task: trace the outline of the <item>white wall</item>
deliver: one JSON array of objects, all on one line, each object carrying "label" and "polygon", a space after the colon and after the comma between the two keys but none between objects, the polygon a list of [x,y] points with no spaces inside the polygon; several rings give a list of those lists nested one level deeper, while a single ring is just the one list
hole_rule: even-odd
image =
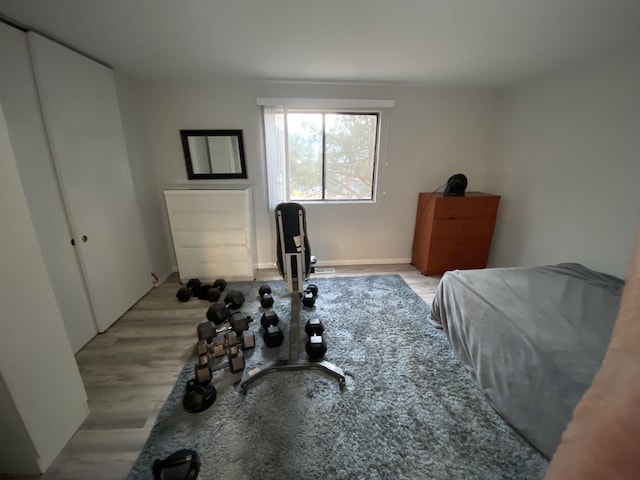
[{"label": "white wall", "polygon": [[[253,188],[259,263],[262,268],[275,262],[275,231],[273,215],[268,210],[261,124],[261,110],[256,104],[256,97],[295,97],[395,99],[396,107],[392,110],[388,145],[379,170],[378,199],[375,204],[308,205],[308,227],[313,252],[322,264],[408,262],[410,257],[418,192],[435,190],[453,173],[465,172],[470,180],[469,189],[481,190],[485,188],[485,174],[494,139],[495,93],[483,90],[245,82],[201,85],[191,84],[172,85],[146,82],[138,86],[151,161],[157,173],[157,201],[162,202],[161,189],[178,186],[216,183],[212,181],[187,181],[179,129],[243,129],[249,182]],[[165,217],[165,230],[170,243],[168,224]],[[174,264],[173,250],[169,246]]]},{"label": "white wall", "polygon": [[168,239],[164,223],[164,211],[156,193],[157,178],[155,165],[151,158],[148,144],[145,140],[140,103],[140,97],[137,93],[139,85],[138,81],[132,77],[122,72],[114,71],[114,75],[125,137],[138,203],[141,212],[146,241],[152,266],[152,270],[162,282],[172,272],[172,262],[167,250]]},{"label": "white wall", "polygon": [[500,100],[496,155],[488,170],[487,188],[503,196],[500,207],[490,262],[493,266],[524,266],[572,261],[582,263],[591,268],[624,277],[626,272],[640,218],[640,46],[599,59],[505,91]]}]

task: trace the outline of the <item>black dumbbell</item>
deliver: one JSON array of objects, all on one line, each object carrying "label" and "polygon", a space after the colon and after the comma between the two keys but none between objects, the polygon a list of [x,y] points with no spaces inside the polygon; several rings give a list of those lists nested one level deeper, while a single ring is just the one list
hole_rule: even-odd
[{"label": "black dumbbell", "polygon": [[306,289],[303,293],[302,302],[305,307],[313,307],[315,303],[315,298],[311,292],[307,290]]},{"label": "black dumbbell", "polygon": [[199,341],[212,342],[217,333],[215,326],[211,321],[207,321],[200,323],[197,327],[197,334]]},{"label": "black dumbbell", "polygon": [[[196,296],[200,299],[205,300],[205,299],[212,303],[216,302],[220,299],[222,290],[224,290],[224,285],[222,289],[214,283],[213,285],[207,284],[203,284],[195,291]],[[220,280],[216,280],[216,282],[225,282]]]},{"label": "black dumbbell", "polygon": [[209,302],[214,303],[218,301],[221,295],[221,290],[215,286],[211,286],[208,290],[205,297]]},{"label": "black dumbbell", "polygon": [[227,294],[224,299],[224,303],[227,308],[232,309],[239,309],[244,303],[245,299],[243,295],[240,291],[234,290],[230,290]]},{"label": "black dumbbell", "polygon": [[262,285],[259,289],[260,303],[263,308],[269,308],[273,306],[274,300],[271,294],[272,293],[271,288],[267,285]]},{"label": "black dumbbell", "polygon": [[192,292],[189,288],[185,287],[181,287],[178,291],[176,295],[177,299],[181,302],[187,302],[192,296]]},{"label": "black dumbbell", "polygon": [[271,348],[279,346],[284,341],[284,336],[278,324],[279,323],[279,319],[276,313],[272,311],[264,312],[260,320],[263,328],[263,339],[267,347]]},{"label": "black dumbbell", "polygon": [[211,290],[211,285],[207,284],[201,284],[200,286],[193,289],[193,295],[197,297],[198,299],[202,300],[207,299],[208,294]]},{"label": "black dumbbell", "polygon": [[268,311],[263,313],[260,320],[261,326],[265,329],[266,329],[270,326],[277,326],[279,322],[279,318],[277,314],[273,311]]},{"label": "black dumbbell", "polygon": [[216,325],[220,325],[229,317],[230,313],[226,306],[218,303],[213,303],[208,309],[206,314],[206,318],[211,322],[212,322]]},{"label": "black dumbbell", "polygon": [[218,332],[228,331],[229,330],[234,331],[238,335],[242,334],[242,332],[249,329],[249,323],[253,321],[252,317],[244,315],[240,312],[233,312],[228,318],[229,326],[221,328]]},{"label": "black dumbbell", "polygon": [[324,326],[322,322],[318,319],[311,319],[306,322],[305,327],[305,332],[308,336],[317,335],[321,335],[324,331]]},{"label": "black dumbbell", "polygon": [[216,279],[212,285],[213,287],[218,289],[221,293],[222,292],[226,289],[227,283],[224,279]]},{"label": "black dumbbell", "polygon": [[200,299],[204,288],[204,293],[206,293],[208,286],[205,287],[199,279],[195,278],[189,280],[185,286],[191,291],[192,296]]},{"label": "black dumbbell", "polygon": [[318,289],[315,284],[309,284],[305,290],[304,289],[303,295],[302,302],[304,306],[309,307],[313,307],[315,303],[315,298],[317,295]]},{"label": "black dumbbell", "polygon": [[326,344],[322,335],[312,334],[308,339],[306,343],[306,351],[311,360],[318,360],[322,358],[325,354],[327,350]]},{"label": "black dumbbell", "polygon": [[186,302],[193,296],[198,297],[200,289],[202,285],[200,279],[190,279],[185,286],[181,287],[178,291],[176,295],[177,299],[182,302]]},{"label": "black dumbbell", "polygon": [[229,309],[239,309],[243,304],[245,299],[242,293],[238,291],[229,291],[224,300],[224,305],[215,303],[209,307],[206,315],[207,319],[217,325],[223,323],[230,315]]},{"label": "black dumbbell", "polygon": [[305,325],[305,332],[309,337],[309,338],[306,344],[306,349],[307,353],[312,360],[316,360],[321,358],[325,355],[327,348],[326,344],[322,335],[324,331],[324,324],[318,319],[309,319]]},{"label": "black dumbbell", "polygon": [[192,291],[192,295],[202,300],[207,300],[211,302],[215,302],[219,300],[221,293],[225,289],[227,284],[225,280],[221,279],[215,280],[213,284],[204,284],[198,279],[192,279],[187,282],[187,287]]},{"label": "black dumbbell", "polygon": [[262,297],[264,294],[269,293],[269,294],[272,293],[271,287],[268,285],[261,285],[259,289],[259,295]]},{"label": "black dumbbell", "polygon": [[229,319],[229,323],[232,330],[238,334],[249,329],[249,323],[253,321],[252,317],[241,314],[241,312],[234,312]]},{"label": "black dumbbell", "polygon": [[249,323],[253,321],[252,317],[246,316],[241,317],[235,316],[237,313],[229,317],[229,325],[220,329],[216,329],[214,323],[211,321],[206,321],[198,324],[197,329],[198,340],[205,340],[208,342],[212,342],[214,337],[219,334],[231,331],[235,332],[237,335],[241,335],[243,331],[249,330]]},{"label": "black dumbbell", "polygon": [[203,300],[207,300],[212,303],[217,302],[220,298],[222,293],[226,287],[226,281],[222,279],[216,279],[213,284],[203,284],[194,290],[194,294],[198,298]]}]

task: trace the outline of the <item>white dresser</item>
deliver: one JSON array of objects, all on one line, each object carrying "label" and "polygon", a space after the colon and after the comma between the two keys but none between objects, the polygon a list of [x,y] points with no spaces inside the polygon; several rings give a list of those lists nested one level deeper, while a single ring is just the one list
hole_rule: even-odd
[{"label": "white dresser", "polygon": [[243,186],[238,188],[186,190],[165,190],[164,192],[180,279],[185,282],[192,278],[197,278],[203,281],[212,281],[218,278],[222,278],[228,281],[254,279],[257,266],[251,191],[250,187]]}]

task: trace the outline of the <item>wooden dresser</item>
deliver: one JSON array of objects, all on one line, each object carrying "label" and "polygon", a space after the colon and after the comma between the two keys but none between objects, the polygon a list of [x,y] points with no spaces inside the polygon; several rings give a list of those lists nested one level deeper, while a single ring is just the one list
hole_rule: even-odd
[{"label": "wooden dresser", "polygon": [[420,193],[418,204],[411,263],[424,275],[441,274],[448,270],[461,269],[473,269],[486,267],[493,234],[500,196],[478,192],[467,192],[464,197],[444,197],[442,193]]}]

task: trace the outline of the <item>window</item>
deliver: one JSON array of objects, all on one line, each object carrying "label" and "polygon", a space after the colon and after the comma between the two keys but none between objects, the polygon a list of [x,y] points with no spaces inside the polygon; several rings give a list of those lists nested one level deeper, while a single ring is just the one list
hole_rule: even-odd
[{"label": "window", "polygon": [[295,105],[287,106],[274,106],[264,105],[265,140],[270,203],[273,208],[280,201],[323,202],[373,201],[375,197],[376,168],[378,160],[380,129],[380,111],[360,109],[341,109],[300,107]]},{"label": "window", "polygon": [[378,136],[378,113],[322,112],[304,112],[288,111],[285,117],[287,136],[287,150],[289,199],[295,201],[334,200],[372,200]]}]

